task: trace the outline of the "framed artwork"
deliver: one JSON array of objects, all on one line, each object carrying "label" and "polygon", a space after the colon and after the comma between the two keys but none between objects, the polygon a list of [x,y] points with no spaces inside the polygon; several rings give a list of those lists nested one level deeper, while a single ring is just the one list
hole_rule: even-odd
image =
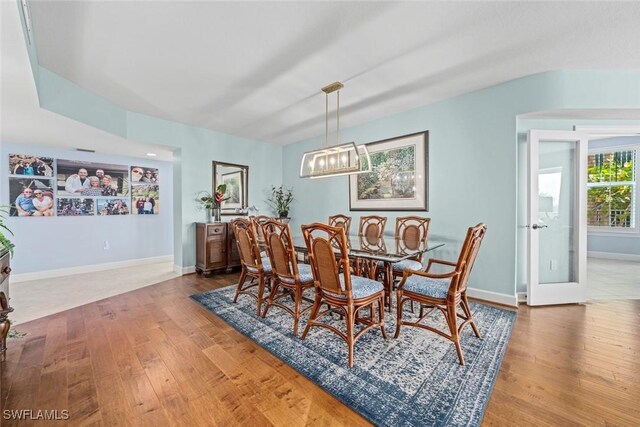
[{"label": "framed artwork", "polygon": [[157,215],[160,211],[159,186],[154,184],[144,184],[140,185],[132,185],[132,195],[130,212],[134,215]]},{"label": "framed artwork", "polygon": [[222,210],[231,209],[243,208],[242,197],[242,188],[244,187],[243,176],[241,170],[221,174],[222,184],[226,184],[226,191],[225,196],[229,198],[222,203]]},{"label": "framed artwork", "polygon": [[428,131],[422,132],[393,138],[366,144],[370,155],[372,172],[357,174],[349,176],[349,189],[350,211],[428,211]]},{"label": "framed artwork", "polygon": [[[9,189],[8,194],[9,215],[22,217],[29,216],[75,216],[154,215],[159,214],[159,169],[150,167],[122,165],[53,158],[38,155],[24,154],[8,154]],[[243,176],[239,176],[241,184],[237,184],[238,178],[230,175],[227,179],[230,187],[241,185],[244,181]],[[230,202],[237,202],[239,191],[237,187]]]},{"label": "framed artwork", "polygon": [[133,185],[148,183],[159,184],[159,170],[155,168],[151,168],[139,166],[131,166],[131,181]]},{"label": "framed artwork", "polygon": [[109,198],[99,198],[96,200],[97,204],[97,214],[101,216],[122,215],[129,215],[129,200],[120,198],[121,199]]},{"label": "framed artwork", "polygon": [[92,198],[57,198],[57,216],[91,216],[95,215],[95,200]]},{"label": "framed artwork", "polygon": [[46,216],[53,216],[55,208],[55,201],[53,189],[53,180],[35,176],[9,177],[10,216],[18,216],[22,217],[29,216],[35,217]]},{"label": "framed artwork", "polygon": [[90,197],[105,196],[121,197],[129,195],[129,168],[125,165],[119,165],[71,160],[58,159],[56,163],[57,167],[57,195],[62,196]]},{"label": "framed artwork", "polygon": [[12,175],[36,176],[43,177],[53,177],[53,165],[54,159],[46,157],[20,154],[9,154],[9,174]]}]

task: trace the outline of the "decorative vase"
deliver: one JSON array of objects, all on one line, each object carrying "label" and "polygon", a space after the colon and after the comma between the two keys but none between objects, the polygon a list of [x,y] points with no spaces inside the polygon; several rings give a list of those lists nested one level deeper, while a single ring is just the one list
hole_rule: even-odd
[{"label": "decorative vase", "polygon": [[279,213],[279,217],[282,218],[287,218],[288,216],[288,211],[282,211],[280,212]]},{"label": "decorative vase", "polygon": [[215,222],[219,222],[221,221],[220,210],[219,208],[214,208],[213,211],[213,221]]}]

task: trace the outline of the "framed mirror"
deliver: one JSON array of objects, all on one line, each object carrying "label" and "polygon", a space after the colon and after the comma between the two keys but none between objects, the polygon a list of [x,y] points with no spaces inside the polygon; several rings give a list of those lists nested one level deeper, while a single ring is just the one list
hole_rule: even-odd
[{"label": "framed mirror", "polygon": [[214,194],[218,186],[222,184],[226,185],[225,197],[227,200],[223,201],[221,205],[221,215],[247,215],[248,199],[248,182],[249,166],[213,161],[213,189],[212,194]]}]

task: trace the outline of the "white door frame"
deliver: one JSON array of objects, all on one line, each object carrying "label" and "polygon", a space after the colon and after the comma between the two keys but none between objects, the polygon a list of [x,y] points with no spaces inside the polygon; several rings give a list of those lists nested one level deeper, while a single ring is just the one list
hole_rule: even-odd
[{"label": "white door frame", "polygon": [[[587,227],[586,204],[587,161],[588,149],[588,132],[575,131],[530,130],[528,134],[528,199],[527,222],[528,232],[527,293],[527,305],[540,305],[578,303],[585,302],[587,293],[586,260]],[[538,223],[539,210],[538,189],[539,155],[539,144],[541,140],[548,141],[573,142],[577,143],[575,160],[574,177],[575,192],[574,223],[578,226],[574,233],[574,248],[576,252],[574,259],[574,267],[575,277],[573,282],[539,284],[539,233],[543,230]]]}]

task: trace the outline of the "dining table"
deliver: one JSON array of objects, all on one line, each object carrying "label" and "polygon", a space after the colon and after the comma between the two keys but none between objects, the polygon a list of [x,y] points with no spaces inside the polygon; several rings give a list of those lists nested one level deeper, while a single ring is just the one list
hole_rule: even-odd
[{"label": "dining table", "polygon": [[[385,292],[385,303],[390,311],[394,278],[393,273],[393,264],[403,260],[415,259],[431,251],[444,246],[444,242],[432,241],[428,240],[424,242],[388,235],[376,236],[354,235],[347,235],[347,248],[352,268],[352,273],[358,275],[367,277],[374,280],[378,280],[379,273],[382,273]],[[302,235],[293,235],[292,239],[296,252],[302,255],[306,262],[307,247]]]}]

